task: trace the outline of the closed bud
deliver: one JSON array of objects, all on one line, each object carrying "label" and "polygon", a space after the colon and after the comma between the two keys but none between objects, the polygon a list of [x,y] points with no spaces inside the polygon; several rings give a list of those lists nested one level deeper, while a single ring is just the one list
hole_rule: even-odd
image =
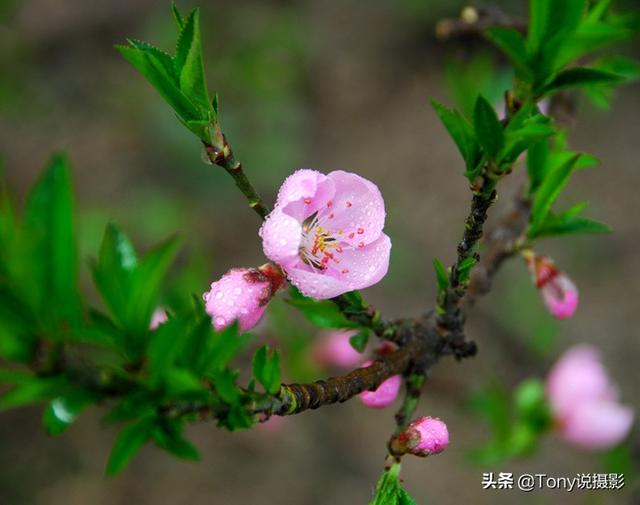
[{"label": "closed bud", "polygon": [[524,252],[523,255],[532,274],[533,280],[540,293],[547,308],[552,315],[558,319],[566,319],[572,317],[577,308],[579,299],[577,287],[566,274],[558,270],[554,263],[549,257],[543,256],[538,256],[530,250]]},{"label": "closed bud", "polygon": [[214,328],[219,331],[238,321],[240,331],[247,331],[254,327],[261,319],[271,298],[284,282],[284,275],[281,269],[275,265],[268,263],[259,268],[236,268],[229,271],[219,280],[211,284],[210,290],[203,295],[206,311],[211,317]]},{"label": "closed bud", "polygon": [[407,453],[422,457],[440,453],[445,450],[449,443],[449,436],[447,425],[438,418],[432,417],[420,417],[412,422],[400,433],[393,438],[390,443],[391,452],[397,455],[401,455]]}]

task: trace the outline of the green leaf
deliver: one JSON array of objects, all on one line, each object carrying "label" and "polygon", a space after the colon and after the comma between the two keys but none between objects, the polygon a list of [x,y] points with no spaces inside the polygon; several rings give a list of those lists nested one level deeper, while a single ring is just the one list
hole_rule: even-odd
[{"label": "green leaf", "polygon": [[370,333],[367,329],[363,329],[354,335],[350,337],[349,341],[351,345],[354,349],[360,353],[363,353],[367,345],[369,338]]},{"label": "green leaf", "polygon": [[530,183],[530,194],[533,194],[546,176],[548,168],[549,148],[549,144],[547,140],[543,140],[530,146],[527,152],[527,170]]},{"label": "green leaf", "polygon": [[175,422],[170,424],[166,422],[153,428],[153,438],[159,447],[169,452],[178,458],[190,461],[198,461],[200,458],[197,448],[182,436],[182,426]]},{"label": "green leaf", "polygon": [[569,179],[575,168],[576,163],[581,155],[575,154],[565,162],[550,172],[541,183],[534,196],[532,210],[532,216],[530,228],[531,233],[535,233],[537,229],[544,221],[553,203],[557,198]]},{"label": "green leaf", "polygon": [[154,51],[133,46],[116,46],[116,48],[126,60],[138,70],[160,94],[176,113],[184,122],[192,120],[202,120],[207,118],[202,116],[200,112],[194,104],[179,88],[179,83],[176,83],[176,76],[168,71],[164,57],[159,57]]},{"label": "green leaf", "polygon": [[258,382],[262,385],[267,393],[271,394],[275,394],[279,392],[281,383],[280,364],[280,359],[277,351],[270,352],[269,347],[266,345],[258,349],[254,355],[252,365],[253,375]]},{"label": "green leaf", "polygon": [[545,236],[554,236],[570,234],[596,234],[611,233],[610,228],[605,224],[578,216],[586,207],[586,203],[582,203],[574,206],[561,214],[555,214],[550,211],[544,221],[535,229],[529,232],[529,239],[537,238]]},{"label": "green leaf", "polygon": [[532,54],[536,53],[552,39],[560,34],[570,34],[579,24],[585,9],[585,0],[564,0],[560,1],[552,0],[530,0],[530,21],[527,41],[529,49]]},{"label": "green leaf", "polygon": [[184,25],[184,20],[179,10],[176,5],[175,1],[173,1],[172,4],[172,12],[179,32],[181,31]]},{"label": "green leaf", "polygon": [[134,273],[138,264],[137,256],[131,243],[124,233],[113,224],[108,224],[100,249],[98,260],[92,266],[94,281],[103,299],[116,320],[121,324],[125,324],[126,320],[128,298]]},{"label": "green leaf", "polygon": [[65,393],[69,388],[69,382],[63,377],[40,377],[34,376],[31,380],[22,382],[7,392],[0,396],[0,411],[21,407],[50,400]]},{"label": "green leaf", "polygon": [[573,87],[582,87],[597,84],[610,84],[622,82],[623,78],[619,75],[604,71],[592,68],[580,67],[565,70],[556,75],[552,81],[541,89],[538,95],[541,96],[563,89]]},{"label": "green leaf", "polygon": [[138,264],[132,276],[128,298],[126,317],[127,327],[135,332],[142,333],[147,331],[150,323],[151,316],[156,307],[160,288],[163,280],[178,251],[179,243],[177,236],[172,236],[148,252]]},{"label": "green leaf", "polygon": [[528,55],[525,40],[521,33],[514,29],[501,27],[494,27],[488,29],[485,33],[489,40],[495,44],[510,59],[514,66],[519,77],[527,82],[532,78],[532,74],[528,64]]},{"label": "green leaf", "polygon": [[504,133],[503,128],[494,109],[491,105],[483,96],[479,95],[474,106],[473,122],[476,137],[479,143],[489,157],[495,159],[497,155],[504,143]]},{"label": "green leaf", "polygon": [[175,68],[179,78],[180,89],[194,103],[201,109],[201,117],[211,120],[213,115],[213,109],[208,94],[204,72],[199,21],[199,9],[193,9],[182,24],[182,28],[179,35],[176,49]]},{"label": "green leaf", "polygon": [[54,436],[63,433],[77,418],[79,414],[96,400],[95,396],[83,390],[75,390],[63,396],[58,397],[52,400],[45,410],[42,419],[44,428],[48,434]]},{"label": "green leaf", "polygon": [[289,291],[291,298],[286,301],[299,309],[307,319],[316,325],[323,328],[347,328],[358,327],[358,324],[346,318],[334,302],[327,300],[316,300],[304,296],[296,289],[292,287]]},{"label": "green leaf", "polygon": [[438,258],[433,258],[433,264],[434,268],[438,287],[438,293],[441,293],[447,289],[449,285],[449,275],[447,270],[442,263]]},{"label": "green leaf", "polygon": [[469,282],[470,274],[471,270],[476,263],[477,265],[477,259],[473,257],[469,257],[464,259],[457,267],[459,279],[462,284]]},{"label": "green leaf", "polygon": [[374,499],[369,505],[416,505],[415,502],[406,491],[402,488],[398,477],[400,469],[400,464],[395,462],[389,469],[385,470],[378,482],[376,489],[376,494]]},{"label": "green leaf", "polygon": [[24,231],[34,252],[29,268],[38,276],[34,279],[37,284],[31,288],[42,294],[40,311],[51,312],[58,318],[69,321],[79,318],[80,303],[77,288],[78,265],[73,213],[73,199],[69,163],[64,155],[59,154],[54,156],[34,187],[27,201],[24,216]]},{"label": "green leaf", "polygon": [[155,422],[155,418],[151,417],[146,417],[133,424],[129,425],[121,431],[116,440],[112,449],[106,468],[106,473],[111,476],[115,475],[124,469],[143,446],[151,439]]},{"label": "green leaf", "polygon": [[456,145],[464,160],[468,170],[473,170],[477,164],[479,156],[479,147],[472,126],[460,112],[448,108],[432,99],[432,105],[434,109]]}]

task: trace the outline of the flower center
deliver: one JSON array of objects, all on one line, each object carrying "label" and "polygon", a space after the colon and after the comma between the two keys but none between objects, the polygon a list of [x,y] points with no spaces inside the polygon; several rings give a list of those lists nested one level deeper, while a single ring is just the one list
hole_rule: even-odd
[{"label": "flower center", "polygon": [[[343,252],[343,248],[338,237],[343,234],[341,229],[335,233],[323,226],[324,219],[319,218],[319,211],[306,218],[302,225],[302,238],[299,249],[299,258],[306,264],[315,269],[326,270],[331,262],[336,265],[341,261],[336,255]],[[325,219],[331,219],[333,214],[328,214]],[[342,273],[346,273],[345,268]]]}]

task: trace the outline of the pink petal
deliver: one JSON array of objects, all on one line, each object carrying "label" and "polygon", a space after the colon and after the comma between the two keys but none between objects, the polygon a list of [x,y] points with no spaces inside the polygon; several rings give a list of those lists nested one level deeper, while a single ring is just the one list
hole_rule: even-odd
[{"label": "pink petal", "polygon": [[349,291],[363,289],[373,285],[380,281],[387,273],[389,264],[390,257],[391,243],[390,239],[386,234],[382,233],[380,237],[372,243],[361,248],[349,249],[345,249],[340,256],[341,263],[335,269],[336,273],[331,274],[340,279],[349,286]]},{"label": "pink petal", "polygon": [[293,268],[289,268],[285,267],[287,275],[291,283],[299,289],[303,295],[317,299],[326,299],[335,297],[347,292],[353,290],[350,286],[343,281],[319,271],[313,271],[305,265],[300,263]]},{"label": "pink petal", "polygon": [[265,255],[271,260],[283,266],[290,265],[299,261],[298,251],[302,234],[302,227],[300,222],[294,218],[284,213],[278,207],[268,215],[259,232],[259,234],[263,241],[263,250]]},{"label": "pink petal", "polygon": [[561,428],[561,435],[568,441],[585,448],[598,450],[613,447],[623,440],[628,434],[631,428],[634,416],[633,410],[629,407],[624,406],[611,402],[601,402],[595,401],[581,404],[563,421]]},{"label": "pink petal", "polygon": [[360,243],[367,244],[379,238],[384,226],[386,213],[382,196],[376,185],[369,181],[355,174],[342,171],[333,171],[327,175],[335,183],[335,193],[332,203],[334,217],[330,224],[330,228],[335,231],[342,230],[341,239],[356,247]]},{"label": "pink petal", "polygon": [[362,355],[354,349],[350,342],[351,337],[358,333],[356,330],[338,330],[319,335],[315,343],[313,355],[316,361],[323,366],[346,368],[350,368],[356,366],[362,359]]},{"label": "pink petal", "polygon": [[334,192],[334,183],[328,179],[326,175],[314,170],[306,169],[301,169],[290,175],[284,182],[279,191],[276,203],[276,208],[279,208],[288,215],[297,219],[301,222],[309,216],[318,210],[325,207],[332,197]]},{"label": "pink petal", "polygon": [[150,324],[150,330],[154,330],[158,328],[161,324],[165,323],[168,319],[167,314],[165,310],[161,308],[158,308],[153,312]]},{"label": "pink petal", "polygon": [[616,389],[610,382],[607,371],[601,362],[600,357],[595,348],[587,345],[579,345],[568,350],[561,356],[548,375],[546,386],[549,401],[556,416],[563,417],[569,413],[582,403],[598,400],[614,401],[617,397]]},{"label": "pink petal", "polygon": [[[380,409],[387,407],[394,402],[398,395],[402,384],[402,379],[400,375],[394,375],[382,382],[376,390],[372,391],[363,391],[359,396],[361,401],[366,407]],[[363,367],[367,367],[371,365],[372,361],[363,362]]]}]

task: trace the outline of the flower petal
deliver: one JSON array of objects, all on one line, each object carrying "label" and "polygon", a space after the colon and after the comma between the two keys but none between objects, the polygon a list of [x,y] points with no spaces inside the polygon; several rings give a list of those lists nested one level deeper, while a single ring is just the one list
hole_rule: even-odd
[{"label": "flower petal", "polygon": [[268,215],[260,230],[259,234],[263,241],[263,250],[265,255],[271,260],[285,267],[299,261],[298,251],[302,235],[302,226],[300,222],[294,218],[282,212],[281,208],[277,208]]},{"label": "flower petal", "polygon": [[342,171],[333,171],[326,176],[335,183],[335,193],[332,203],[333,218],[326,224],[334,233],[339,234],[341,239],[355,246],[360,243],[367,244],[377,239],[380,235],[383,229],[385,221],[385,212],[384,201],[379,190],[375,184],[355,174]]},{"label": "flower petal", "polygon": [[292,268],[284,268],[291,283],[295,286],[306,296],[318,299],[326,299],[335,297],[352,290],[349,285],[342,281],[323,272],[310,270],[305,264],[299,264]]},{"label": "flower petal", "polygon": [[339,265],[332,267],[339,273],[331,274],[346,283],[352,290],[363,289],[379,282],[387,273],[390,259],[391,241],[389,237],[383,233],[377,240],[361,248],[346,249],[338,256],[340,260]]},{"label": "flower petal", "polygon": [[569,417],[565,419],[561,429],[562,436],[570,442],[588,449],[606,449],[616,445],[625,438],[630,431],[634,416],[632,408],[612,402],[596,402],[583,403],[571,413]]},{"label": "flower petal", "polygon": [[325,207],[328,201],[333,197],[334,189],[334,183],[328,179],[326,175],[314,170],[306,169],[300,169],[289,176],[284,182],[279,191],[276,204],[282,211],[302,222],[309,216],[320,209]]}]

